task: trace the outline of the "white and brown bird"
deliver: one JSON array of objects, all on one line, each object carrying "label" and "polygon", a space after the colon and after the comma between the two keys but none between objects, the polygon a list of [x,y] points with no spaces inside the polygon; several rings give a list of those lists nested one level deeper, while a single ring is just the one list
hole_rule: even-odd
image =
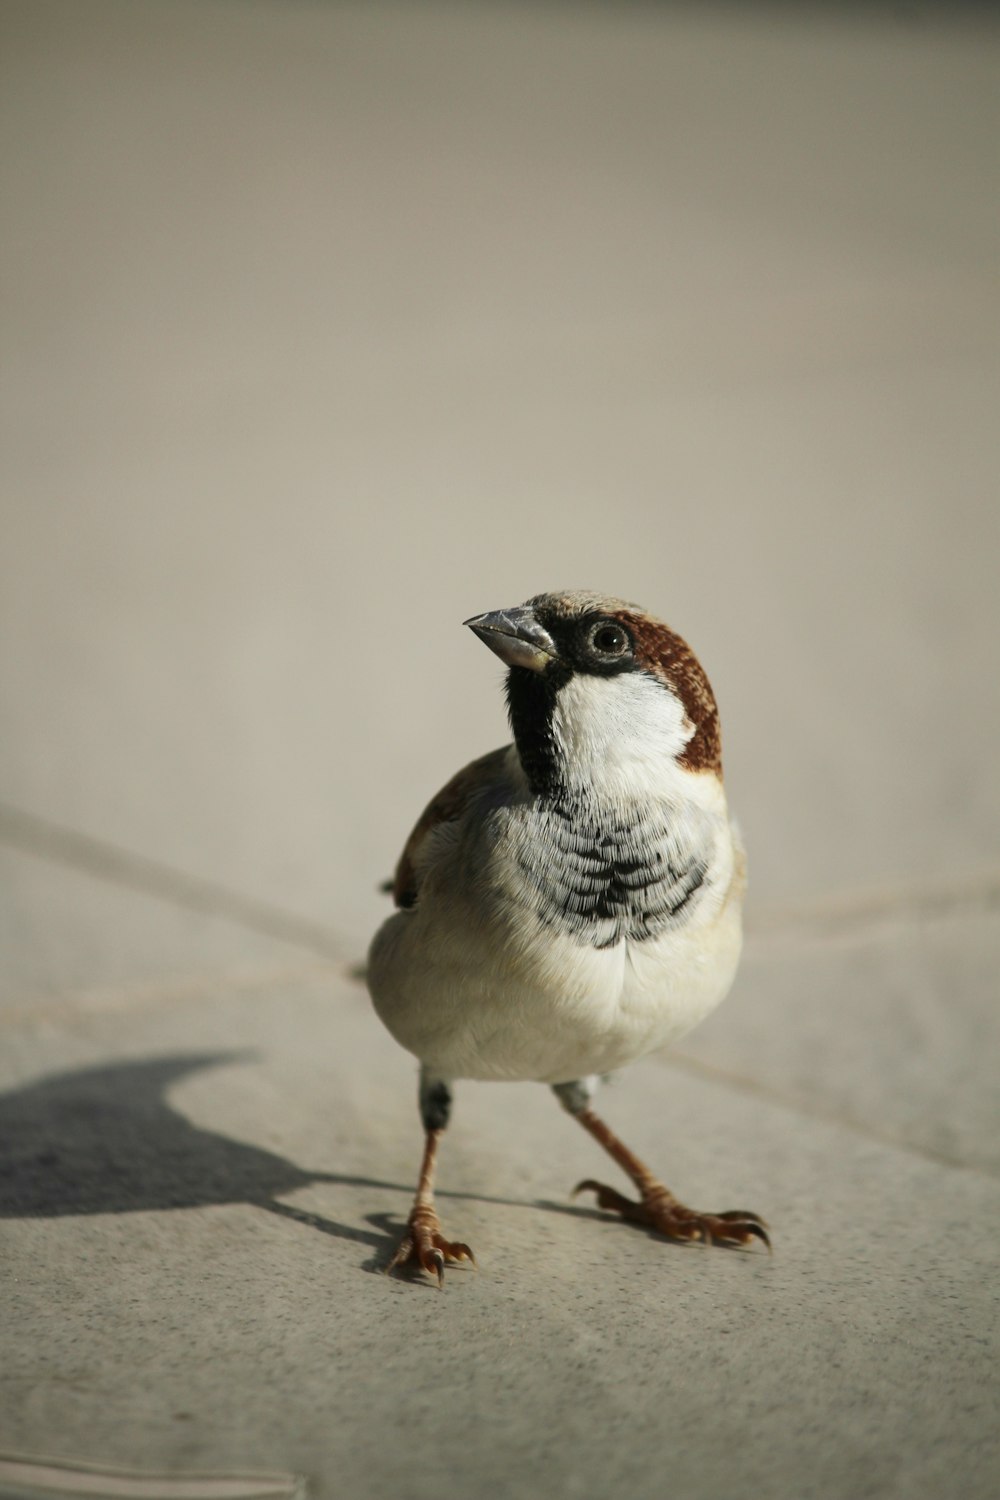
[{"label": "white and brown bird", "polygon": [[625,1171],[639,1194],[635,1200],[588,1179],[600,1206],[676,1239],[736,1246],[769,1239],[764,1221],[747,1210],[700,1214],[683,1206],[593,1112],[591,1101],[598,1078],[676,1040],[706,1016],[728,992],[739,960],[745,859],[723,789],[718,709],[705,673],[684,640],[637,605],[587,592],[544,593],[515,608],[483,614],[464,622],[508,665],[507,695],[513,742],[475,761],[452,778],[421,815],[402,852],[391,887],[398,910],[376,933],[369,956],[368,982],[377,1012],[393,1036],[420,1060],[420,1107],[426,1140],[417,1193],[405,1236],[389,1267],[414,1267],[441,1278],[445,1262],[473,1259],[469,1246],[444,1238],[432,1195],[436,1151],[450,1114],[454,1079],[534,1080],[551,1085],[559,1100]]}]

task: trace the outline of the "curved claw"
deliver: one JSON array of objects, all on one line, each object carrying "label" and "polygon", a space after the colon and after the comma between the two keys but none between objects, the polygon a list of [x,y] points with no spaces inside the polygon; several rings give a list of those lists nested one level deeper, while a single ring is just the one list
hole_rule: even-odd
[{"label": "curved claw", "polygon": [[747,1221],[758,1225],[765,1230],[770,1228],[766,1220],[752,1211],[744,1210],[730,1210],[712,1215],[712,1217],[727,1221]]},{"label": "curved claw", "polygon": [[596,1195],[598,1208],[619,1213],[627,1217],[634,1217],[636,1212],[641,1210],[642,1206],[626,1198],[615,1190],[592,1179],[586,1179],[577,1184],[570,1196],[575,1198],[581,1191],[593,1191]]},{"label": "curved claw", "polygon": [[753,1237],[759,1238],[771,1253],[772,1249],[769,1233],[769,1225],[762,1217],[750,1211],[738,1211],[732,1210],[714,1214],[711,1218],[732,1226],[733,1230],[739,1231],[739,1243],[745,1243]]},{"label": "curved claw", "polygon": [[[748,1217],[726,1213],[721,1213],[707,1216],[710,1241],[725,1246],[746,1246],[754,1236],[762,1241],[769,1253],[773,1253],[769,1236],[763,1224],[756,1216]],[[719,1229],[714,1228],[714,1224],[721,1224]]]},{"label": "curved claw", "polygon": [[771,1254],[772,1248],[765,1220],[751,1211],[733,1210],[716,1213],[697,1213],[678,1203],[667,1190],[657,1185],[638,1201],[628,1199],[613,1189],[592,1179],[584,1179],[573,1190],[574,1197],[582,1191],[594,1191],[599,1208],[620,1214],[626,1220],[641,1224],[675,1241],[736,1248],[748,1245],[753,1238],[760,1239]]},{"label": "curved claw", "polygon": [[750,1239],[755,1237],[761,1240],[769,1254],[773,1253],[771,1242],[767,1229],[763,1223],[756,1220],[746,1220],[743,1226],[744,1232],[741,1238],[741,1243],[747,1243]]},{"label": "curved claw", "polygon": [[407,1234],[397,1247],[391,1259],[385,1267],[385,1274],[390,1275],[399,1266],[404,1264],[413,1256],[415,1247],[412,1236]]},{"label": "curved claw", "polygon": [[439,1289],[443,1289],[444,1280],[443,1273],[445,1261],[445,1256],[439,1248],[436,1247],[430,1250],[421,1252],[419,1262],[421,1269],[428,1274],[436,1277]]},{"label": "curved claw", "polygon": [[478,1270],[474,1254],[469,1246],[463,1242],[449,1242],[437,1231],[429,1231],[422,1227],[411,1225],[386,1268],[386,1274],[390,1274],[398,1268],[407,1267],[420,1271],[435,1278],[439,1287],[443,1287],[445,1265],[467,1260]]}]

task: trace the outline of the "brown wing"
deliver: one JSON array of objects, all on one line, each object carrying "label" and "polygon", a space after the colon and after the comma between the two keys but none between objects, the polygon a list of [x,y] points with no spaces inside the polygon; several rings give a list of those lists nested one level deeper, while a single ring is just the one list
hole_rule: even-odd
[{"label": "brown wing", "polygon": [[458,819],[464,811],[472,795],[487,782],[494,780],[501,771],[510,747],[504,746],[477,759],[458,772],[430,801],[410,834],[397,865],[391,888],[394,903],[401,908],[413,907],[418,890],[418,872],[421,851],[433,830],[441,825]]}]

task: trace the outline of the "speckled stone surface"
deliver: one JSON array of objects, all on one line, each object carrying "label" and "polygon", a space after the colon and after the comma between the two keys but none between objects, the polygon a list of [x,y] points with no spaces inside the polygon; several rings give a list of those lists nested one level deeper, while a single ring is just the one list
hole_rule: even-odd
[{"label": "speckled stone surface", "polygon": [[541,1087],[465,1085],[442,1156],[440,1205],[445,1225],[473,1243],[481,1269],[451,1271],[443,1292],[380,1275],[407,1208],[416,1155],[412,1069],[373,1019],[362,996],[329,974],[292,988],[212,995],[85,1020],[47,1047],[44,1074],[35,1074],[39,1043],[24,1033],[3,1052],[7,1086],[0,1105],[5,1172],[0,1207],[11,1281],[4,1305],[3,1436],[6,1447],[125,1466],[276,1469],[310,1474],[321,1496],[458,1493],[661,1494],[665,1468],[688,1494],[722,1497],[740,1481],[759,1494],[940,1496],[960,1477],[964,1494],[986,1497],[991,1487],[992,1275],[1000,1213],[999,1185],[659,1065],[641,1065],[603,1096],[608,1118],[692,1200],[712,1208],[749,1202],[773,1221],[775,1256],[677,1248],[570,1203],[567,1191],[581,1174],[605,1169],[592,1144]]},{"label": "speckled stone surface", "polygon": [[[1000,823],[995,368],[997,34],[985,8],[308,3],[304,0],[0,0],[0,356],[0,1455],[146,1473],[301,1476],[317,1499],[635,1500],[992,1500],[999,1491],[996,1275],[1000,1212],[996,1058]],[[499,674],[460,620],[565,585],[639,598],[692,639],[722,704],[727,782],[750,849],[749,943],[733,997],[671,1056],[647,1060],[601,1094],[608,1121],[696,1208],[754,1208],[773,1225],[774,1256],[671,1246],[569,1199],[578,1179],[615,1173],[542,1087],[462,1085],[439,1167],[444,1228],[474,1245],[481,1269],[449,1271],[444,1290],[380,1274],[407,1212],[419,1156],[413,1063],[384,1035],[352,973],[385,906],[378,890],[419,807],[451,771],[505,737]]]},{"label": "speckled stone surface", "polygon": [[857,924],[857,930],[804,941],[748,943],[741,978],[729,1002],[679,1046],[681,1057],[706,1065],[718,1081],[753,1081],[799,1109],[855,1124],[877,1137],[922,1151],[946,1164],[973,1166],[1000,1176],[1000,1094],[992,1082],[1000,1046],[998,959],[1000,952],[1000,909],[887,917]]}]

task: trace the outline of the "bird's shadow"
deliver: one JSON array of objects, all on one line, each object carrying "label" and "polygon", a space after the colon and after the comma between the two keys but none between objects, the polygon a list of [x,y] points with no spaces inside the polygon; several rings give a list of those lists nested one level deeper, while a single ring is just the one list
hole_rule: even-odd
[{"label": "bird's shadow", "polygon": [[[380,1272],[389,1264],[403,1226],[403,1216],[375,1212],[365,1217],[369,1228],[358,1228],[279,1200],[314,1183],[397,1191],[407,1202],[414,1186],[300,1167],[275,1153],[196,1126],[169,1103],[168,1090],[193,1071],[238,1061],[247,1054],[212,1053],[153,1057],[52,1075],[0,1096],[0,1218],[37,1219],[178,1209],[244,1203],[329,1235],[370,1247],[372,1253],[363,1268]],[[483,1197],[480,1201],[563,1210],[556,1204],[534,1204]],[[441,1197],[476,1198],[480,1195],[441,1192]]]}]

